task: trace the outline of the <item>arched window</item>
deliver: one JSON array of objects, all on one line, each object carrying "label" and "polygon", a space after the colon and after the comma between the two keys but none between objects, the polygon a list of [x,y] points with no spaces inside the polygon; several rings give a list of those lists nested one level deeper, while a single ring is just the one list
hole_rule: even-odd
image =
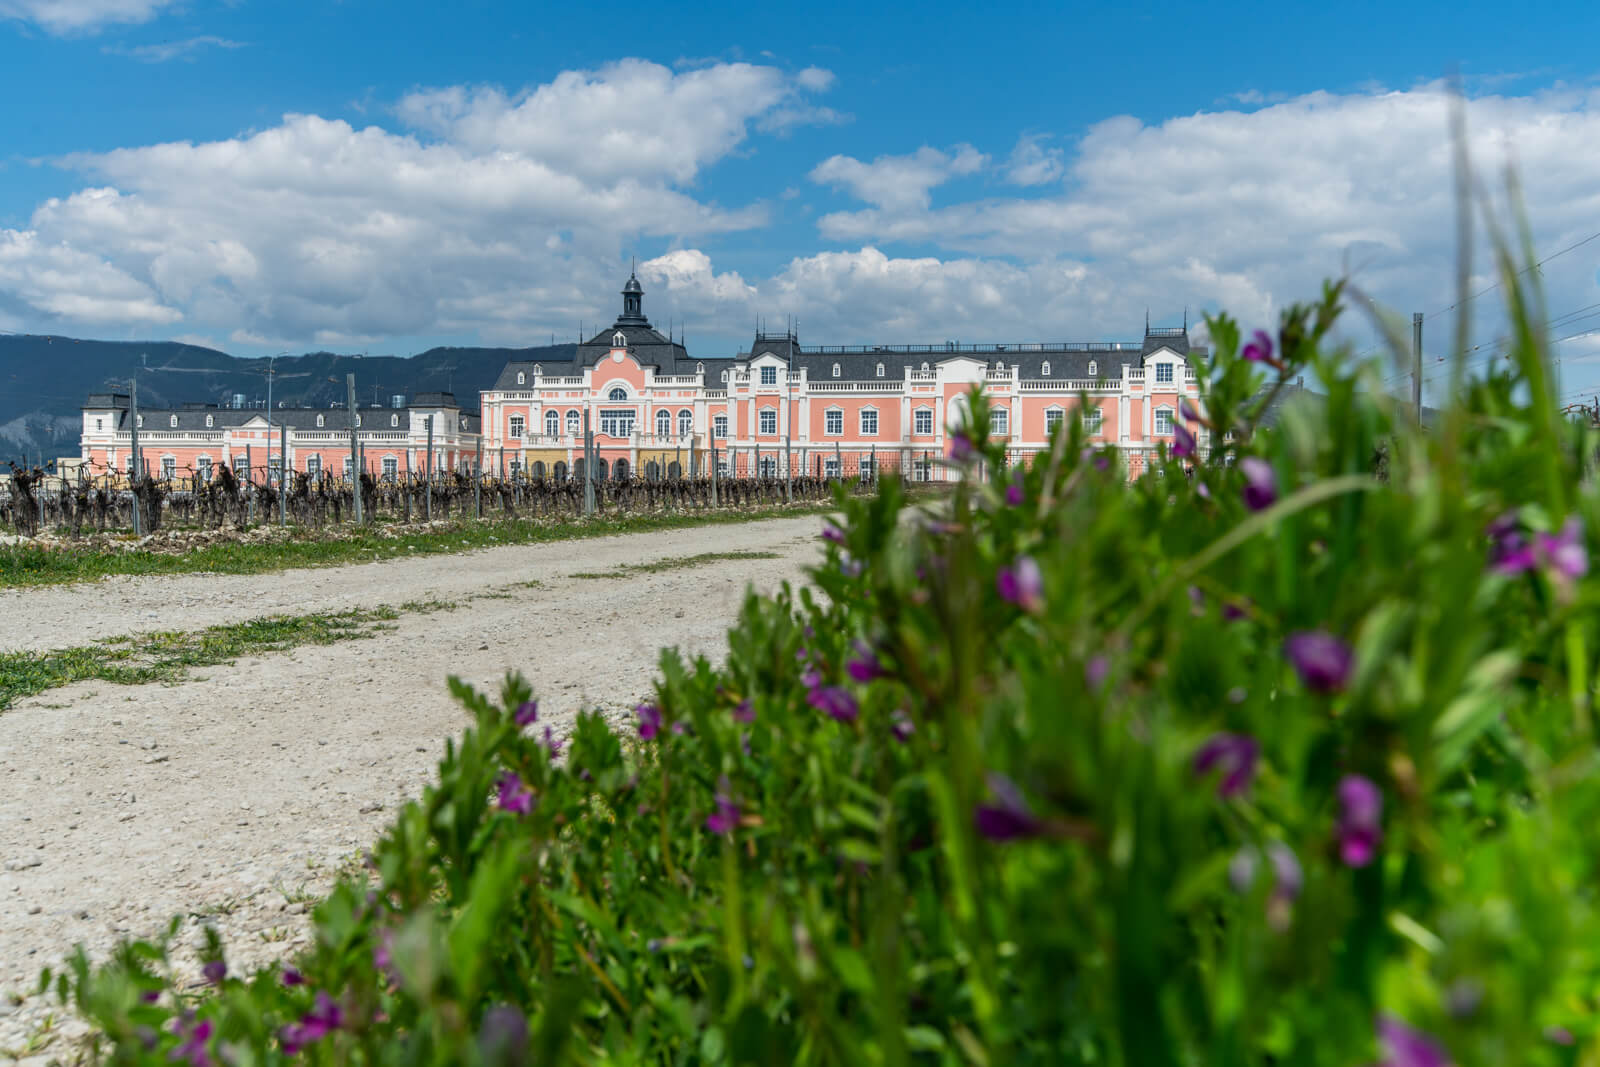
[{"label": "arched window", "polygon": [[566,431],[568,435],[575,435],[580,432],[581,420],[580,413],[576,410],[569,410],[566,419]]},{"label": "arched window", "polygon": [[613,348],[625,348],[627,343],[625,334],[620,330],[614,333],[612,340]]},{"label": "arched window", "polygon": [[630,472],[629,462],[624,458],[618,458],[615,462],[612,473],[612,477],[614,481],[625,481],[629,478]]},{"label": "arched window", "polygon": [[881,378],[885,376],[885,366],[882,362],[876,363],[876,377]]},{"label": "arched window", "polygon": [[678,415],[678,432],[679,436],[687,436],[692,432],[693,420],[693,413],[688,409],[682,409]]},{"label": "arched window", "polygon": [[666,437],[670,435],[671,431],[671,413],[665,410],[657,411],[656,418],[656,434],[661,437]]},{"label": "arched window", "polygon": [[1098,368],[1097,361],[1091,360],[1088,366],[1088,375],[1092,378],[1098,377]]},{"label": "arched window", "polygon": [[926,373],[930,371],[930,366],[927,361],[923,361],[920,368],[921,372]]},{"label": "arched window", "polygon": [[697,362],[696,367],[696,374],[703,375],[705,371],[705,366],[703,362]]},{"label": "arched window", "polygon": [[1001,361],[997,361],[995,368],[998,371],[1002,372],[1006,370],[1006,365],[1002,359]]},{"label": "arched window", "polygon": [[144,415],[138,415],[136,419],[137,426],[142,429],[144,425]]},{"label": "arched window", "polygon": [[612,402],[624,402],[628,400],[628,395],[625,389],[620,387],[615,387],[610,390],[608,394],[608,400]]},{"label": "arched window", "polygon": [[1050,362],[1047,360],[1042,362],[1041,371],[1041,377],[1049,377],[1051,374],[1051,367]]},{"label": "arched window", "polygon": [[837,378],[841,377],[841,365],[836,362],[832,366],[832,377]]},{"label": "arched window", "polygon": [[214,416],[208,414],[206,417],[206,424],[205,422],[207,428],[214,428]]},{"label": "arched window", "polygon": [[546,473],[546,464],[542,461],[536,460],[531,464],[530,471],[531,476],[537,480],[544,480]]},{"label": "arched window", "polygon": [[391,414],[391,427],[398,427],[398,414]]},{"label": "arched window", "polygon": [[177,428],[179,421],[177,414],[171,415],[169,424],[171,428]]},{"label": "arched window", "polygon": [[547,412],[545,416],[545,430],[546,434],[552,437],[558,436],[560,432],[560,420],[558,412],[552,410]]},{"label": "arched window", "polygon": [[533,372],[536,377],[542,376],[542,365],[537,363],[533,366]]},{"label": "arched window", "polygon": [[355,426],[359,429],[362,425],[362,418],[360,414],[356,412],[355,417]]},{"label": "arched window", "polygon": [[517,374],[517,385],[526,385],[526,376],[524,372],[520,371]]},{"label": "arched window", "polygon": [[316,426],[320,428],[325,425],[325,416],[319,413],[316,418]]},{"label": "arched window", "polygon": [[726,384],[728,380],[728,371],[725,369],[720,372],[720,379],[722,383]]}]

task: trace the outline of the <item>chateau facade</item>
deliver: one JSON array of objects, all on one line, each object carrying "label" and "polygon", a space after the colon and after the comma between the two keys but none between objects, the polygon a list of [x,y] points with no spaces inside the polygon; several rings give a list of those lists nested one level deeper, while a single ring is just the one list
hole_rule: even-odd
[{"label": "chateau facade", "polygon": [[[1191,350],[1186,329],[1146,329],[1142,342],[973,345],[959,343],[804,347],[792,330],[779,335],[758,332],[750,349],[730,359],[692,358],[682,345],[654,330],[642,311],[642,287],[634,276],[624,285],[622,313],[613,325],[578,346],[572,362],[510,362],[481,400],[485,454],[499,472],[566,478],[581,473],[585,420],[596,436],[596,477],[656,476],[703,471],[714,447],[720,474],[852,475],[894,468],[919,481],[951,476],[934,461],[948,451],[950,426],[960,426],[969,389],[980,382],[993,403],[991,436],[1004,439],[1014,462],[1047,449],[1051,432],[1086,396],[1088,428],[1097,444],[1123,452],[1131,478],[1145,470],[1161,442],[1171,443],[1183,398],[1198,406],[1198,391],[1186,357]],[[1203,448],[1206,431],[1193,425]]]},{"label": "chateau facade", "polygon": [[[1082,403],[1091,442],[1122,453],[1130,478],[1139,476],[1173,437],[1184,398],[1198,405],[1198,391],[1186,358],[1191,349],[1186,329],[1149,329],[1140,342],[803,346],[795,332],[757,333],[750,349],[731,358],[692,358],[682,344],[654,329],[643,311],[643,290],[635,276],[622,288],[623,310],[611,326],[578,345],[571,361],[510,361],[479,399],[479,414],[463,412],[449,393],[423,393],[354,412],[362,470],[384,479],[427,470],[429,421],[433,426],[433,470],[561,479],[584,476],[585,428],[594,433],[597,480],[706,474],[713,454],[721,476],[856,476],[896,470],[915,480],[940,480],[953,475],[935,461],[948,452],[951,428],[962,424],[971,386],[981,384],[992,402],[991,437],[1004,440],[1013,463],[1048,449],[1051,431]],[[219,462],[275,482],[285,460],[292,471],[346,478],[350,472],[350,412],[341,408],[250,410],[191,403],[179,409],[140,409],[139,445],[149,473],[169,479],[211,475]],[[92,394],[83,410],[81,457],[90,476],[131,471],[131,411],[125,394]],[[1203,450],[1208,443],[1205,429],[1191,425]]]}]

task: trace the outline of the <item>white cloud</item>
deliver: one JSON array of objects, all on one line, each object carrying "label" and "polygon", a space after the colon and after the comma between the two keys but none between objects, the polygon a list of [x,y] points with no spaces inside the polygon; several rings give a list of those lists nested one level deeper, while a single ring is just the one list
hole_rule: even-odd
[{"label": "white cloud", "polygon": [[1038,135],[1030,135],[1019,139],[1006,165],[1006,178],[1010,183],[1023,186],[1041,185],[1058,180],[1065,171],[1062,151],[1057,148],[1045,148],[1041,142],[1045,139]]},{"label": "white cloud", "polygon": [[[494,90],[441,90],[406,98],[400,112],[433,132],[430,138],[309,115],[291,115],[259,133],[208,143],[170,143],[75,156],[63,162],[95,176],[97,186],[38,205],[25,232],[0,230],[19,265],[0,275],[0,303],[27,308],[54,330],[111,323],[119,306],[130,324],[183,320],[191,330],[286,341],[362,339],[475,331],[486,340],[520,342],[611,313],[620,252],[641,235],[692,237],[761,226],[768,216],[762,204],[727,207],[697,199],[683,188],[705,168],[740,148],[760,119],[801,99],[795,79],[777,70],[734,64],[680,73],[629,60],[595,72],[573,73],[513,98]],[[95,270],[41,269],[49,248]],[[99,280],[103,273],[129,292],[117,304]]]},{"label": "white cloud", "polygon": [[103,47],[101,52],[123,56],[149,63],[161,63],[177,58],[181,58],[192,61],[198,51],[212,47],[231,50],[244,47],[244,43],[210,35],[203,35],[182,40],[137,46],[113,45]]},{"label": "white cloud", "polygon": [[909,155],[876,157],[870,164],[845,155],[835,155],[817,165],[808,175],[813,182],[846,188],[855,198],[871,203],[888,212],[903,212],[929,208],[931,189],[956,177],[972,174],[987,164],[987,158],[970,145],[961,144],[948,154],[927,146]]},{"label": "white cloud", "polygon": [[0,0],[0,17],[30,22],[54,34],[94,31],[108,24],[146,22],[164,8],[172,5],[175,0]]}]

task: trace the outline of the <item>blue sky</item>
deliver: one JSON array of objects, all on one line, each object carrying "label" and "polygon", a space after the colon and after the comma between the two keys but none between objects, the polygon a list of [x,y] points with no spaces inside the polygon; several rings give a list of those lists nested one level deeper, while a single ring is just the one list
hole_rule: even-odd
[{"label": "blue sky", "polygon": [[[0,114],[0,329],[107,337],[183,337],[242,354],[317,347],[407,353],[438,343],[538,344],[612,317],[629,256],[638,255],[652,318],[688,322],[690,346],[720,356],[746,341],[756,317],[798,316],[806,342],[1130,338],[1148,306],[1158,324],[1218,306],[1258,323],[1348,265],[1377,300],[1406,312],[1449,304],[1453,260],[1442,76],[1459,70],[1470,97],[1474,155],[1487,171],[1517,160],[1541,254],[1600,230],[1600,107],[1595,64],[1573,45],[1600,27],[1594,5],[1429,4],[1213,4],[1180,13],[1153,7],[829,5],[569,5],[127,0],[0,0],[0,60],[12,102]],[[1598,303],[1599,240],[1548,263],[1545,278],[1553,314]],[[1563,344],[1574,389],[1586,385],[1600,348],[1588,334]],[[1599,316],[1571,320],[1563,334],[1600,324]]]}]

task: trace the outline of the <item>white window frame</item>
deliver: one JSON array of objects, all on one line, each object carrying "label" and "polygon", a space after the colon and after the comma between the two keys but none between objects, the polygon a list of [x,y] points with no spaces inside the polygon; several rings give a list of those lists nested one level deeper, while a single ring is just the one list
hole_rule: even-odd
[{"label": "white window frame", "polygon": [[169,417],[169,428],[177,428],[179,424],[179,420],[178,415],[174,414]]},{"label": "white window frame", "polygon": [[[243,481],[248,477],[249,470],[247,457],[244,455],[235,455],[232,462],[233,468],[236,479]],[[132,460],[130,455],[130,465]]]},{"label": "white window frame", "polygon": [[1093,379],[1098,377],[1098,366],[1097,361],[1091,360],[1088,365],[1088,376]]},{"label": "white window frame", "polygon": [[391,428],[397,428],[399,424],[398,419],[398,414],[391,414]]},{"label": "white window frame", "polygon": [[319,413],[316,418],[316,426],[321,429],[325,424],[325,416]]},{"label": "white window frame", "polygon": [[1157,362],[1155,369],[1155,384],[1173,384],[1175,380],[1175,365],[1170,362]]},{"label": "white window frame", "polygon": [[170,481],[175,479],[177,470],[176,461],[176,457],[172,455],[163,455],[160,460],[162,476],[162,480]]},{"label": "white window frame", "polygon": [[1041,377],[1051,377],[1051,366],[1050,361],[1046,360],[1042,362],[1041,371]]},{"label": "white window frame", "polygon": [[1174,413],[1172,407],[1162,406],[1154,410],[1152,423],[1154,436],[1169,436],[1173,435]]},{"label": "white window frame", "polygon": [[398,479],[398,458],[392,455],[387,455],[382,458],[382,476],[385,481],[393,483]]},{"label": "white window frame", "polygon": [[918,436],[931,436],[934,432],[934,414],[932,408],[924,406],[915,409],[913,413],[913,435]]},{"label": "white window frame", "polygon": [[1104,419],[1104,409],[1098,406],[1093,406],[1082,412],[1086,435],[1097,436],[1103,433]]},{"label": "white window frame", "polygon": [[546,435],[550,437],[556,437],[560,436],[561,420],[559,411],[554,410],[550,410],[546,412],[544,422]]},{"label": "white window frame", "polygon": [[608,391],[607,398],[607,403],[620,403],[627,402],[629,398],[627,390],[620,386],[615,386]]},{"label": "white window frame", "polygon": [[881,362],[876,364],[875,372],[876,370],[875,376],[879,378],[885,377],[885,365]]},{"label": "white window frame", "polygon": [[637,413],[631,407],[621,409],[600,409],[600,435],[623,438],[633,435]]},{"label": "white window frame", "polygon": [[713,430],[713,438],[721,440],[726,440],[728,436],[728,416],[725,414],[719,414],[714,416],[712,420]]},{"label": "white window frame", "polygon": [[314,454],[307,457],[306,462],[306,473],[309,480],[315,480],[319,477],[321,472],[322,460],[320,454]]},{"label": "white window frame", "polygon": [[655,421],[656,435],[659,437],[668,437],[671,433],[671,413],[664,409],[656,411]]},{"label": "white window frame", "polygon": [[519,371],[517,374],[517,384],[520,386],[526,384],[526,376],[525,372]]},{"label": "white window frame", "polygon": [[139,429],[144,427],[144,416],[141,414],[136,417],[136,423]]},{"label": "white window frame", "polygon": [[830,407],[824,411],[824,436],[843,436],[843,409],[836,407]]},{"label": "white window frame", "polygon": [[823,459],[823,477],[826,479],[838,479],[840,475],[840,469],[838,460],[834,457],[828,456]]},{"label": "white window frame", "polygon": [[876,472],[874,458],[869,455],[860,458],[858,462],[858,476],[861,481],[866,482],[870,482],[874,480]]},{"label": "white window frame", "polygon": [[206,414],[206,428],[214,428],[214,416],[210,414]]},{"label": "white window frame", "polygon": [[836,362],[832,364],[832,378],[838,378],[841,376],[841,365]]},{"label": "white window frame", "polygon": [[705,366],[703,362],[697,362],[696,367],[696,375],[702,375],[705,373]]},{"label": "white window frame", "polygon": [[574,408],[568,411],[565,422],[566,424],[566,433],[570,436],[575,436],[581,432],[582,422],[580,412]]},{"label": "white window frame", "polygon": [[777,367],[770,365],[759,367],[759,384],[765,386],[777,385]]},{"label": "white window frame", "polygon": [[1051,435],[1063,423],[1065,416],[1065,410],[1058,406],[1046,407],[1044,414],[1044,423],[1046,436]]},{"label": "white window frame", "polygon": [[1002,406],[991,407],[991,418],[990,435],[995,436],[1010,436],[1009,423],[1009,408]]},{"label": "white window frame", "polygon": [[693,431],[693,412],[688,409],[683,409],[679,411],[677,419],[677,428],[678,436],[683,437],[689,436]]},{"label": "white window frame", "polygon": [[508,434],[509,438],[520,438],[524,436],[525,422],[523,415],[511,415],[508,420],[509,425]]},{"label": "white window frame", "polygon": [[346,480],[351,480],[354,470],[354,464],[351,456],[343,456],[343,478]]},{"label": "white window frame", "polygon": [[720,379],[722,383],[727,384],[729,376],[727,370],[723,369],[720,373]]},{"label": "white window frame", "polygon": [[776,435],[778,431],[778,413],[776,408],[770,407],[764,407],[758,410],[758,433],[764,436]]},{"label": "white window frame", "polygon": [[354,417],[356,427],[361,429],[362,423],[362,417],[358,411]]},{"label": "white window frame", "polygon": [[874,407],[867,407],[860,410],[858,417],[858,423],[860,435],[866,437],[874,437],[878,435],[879,429],[879,411]]},{"label": "white window frame", "polygon": [[613,334],[612,343],[612,348],[626,348],[626,336],[622,331],[618,330]]},{"label": "white window frame", "polygon": [[209,455],[202,455],[196,458],[197,473],[201,476],[202,483],[209,483],[211,477],[213,462]]},{"label": "white window frame", "polygon": [[538,377],[542,376],[542,364],[536,363],[533,368],[533,374]]}]

